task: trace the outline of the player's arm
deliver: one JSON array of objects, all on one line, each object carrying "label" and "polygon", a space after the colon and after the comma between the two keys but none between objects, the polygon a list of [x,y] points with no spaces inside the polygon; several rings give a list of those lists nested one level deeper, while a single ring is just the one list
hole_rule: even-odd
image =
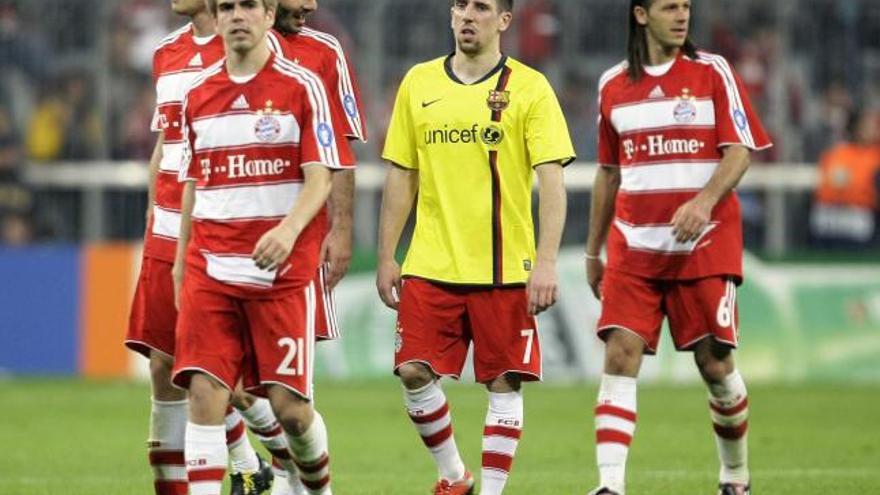
[{"label": "player's arm", "polygon": [[148,198],[145,216],[148,226],[151,219],[156,196],[156,183],[160,168],[160,164],[163,157],[162,149],[164,142],[164,133],[159,132],[156,143],[148,165],[149,178],[148,181]]},{"label": "player's arm", "polygon": [[413,206],[418,188],[419,177],[418,170],[394,166],[389,168],[384,187],[383,193],[379,227],[377,285],[379,295],[385,305],[396,310],[399,302],[398,298],[401,292],[401,284],[400,267],[395,259],[395,254],[402,232]]},{"label": "player's arm", "polygon": [[616,166],[599,166],[594,181],[591,202],[589,230],[585,251],[587,276],[588,283],[596,298],[601,299],[600,284],[604,274],[604,265],[600,257],[602,247],[606,243],[614,213],[616,196],[621,182],[620,168]]},{"label": "player's arm", "polygon": [[184,277],[186,254],[191,235],[192,223],[192,214],[195,202],[195,190],[196,182],[193,180],[186,180],[183,185],[183,189],[181,201],[181,221],[178,241],[176,247],[176,252],[174,264],[172,270],[172,275],[174,287],[175,305],[180,310],[180,293]]},{"label": "player's arm", "polygon": [[353,170],[341,170],[332,174],[332,187],[329,200],[330,219],[331,223],[329,232],[323,242],[321,253],[321,262],[329,265],[327,284],[330,289],[334,288],[348,271],[349,266],[352,255],[353,215],[353,200],[355,185],[355,175]]},{"label": "player's arm", "polygon": [[303,167],[304,181],[303,186],[291,210],[278,225],[266,232],[257,243],[252,257],[259,268],[269,270],[275,270],[288,258],[298,237],[324,205],[330,194],[332,173],[329,168],[321,164],[310,164]]},{"label": "player's arm", "polygon": [[733,145],[723,148],[723,158],[707,184],[695,197],[681,206],[672,217],[673,234],[678,242],[687,242],[697,240],[711,219],[712,210],[719,201],[736,187],[747,170],[750,164],[750,150],[743,145]]},{"label": "player's arm", "polygon": [[539,184],[539,217],[540,223],[536,262],[528,281],[527,288],[530,314],[535,315],[551,307],[558,298],[558,276],[556,270],[557,259],[566,217],[567,200],[563,177],[563,166],[558,161],[539,165],[535,168]]}]

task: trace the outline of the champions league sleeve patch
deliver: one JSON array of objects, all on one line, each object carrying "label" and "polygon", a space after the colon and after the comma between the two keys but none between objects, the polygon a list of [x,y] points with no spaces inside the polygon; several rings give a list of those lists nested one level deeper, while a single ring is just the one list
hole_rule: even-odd
[{"label": "champions league sleeve patch", "polygon": [[349,117],[353,118],[358,115],[358,111],[357,106],[355,100],[353,96],[349,94],[344,96],[343,104],[344,108]]},{"label": "champions league sleeve patch", "polygon": [[334,142],[334,133],[331,126],[324,122],[320,122],[317,128],[317,135],[318,141],[320,145],[326,148],[332,146]]}]

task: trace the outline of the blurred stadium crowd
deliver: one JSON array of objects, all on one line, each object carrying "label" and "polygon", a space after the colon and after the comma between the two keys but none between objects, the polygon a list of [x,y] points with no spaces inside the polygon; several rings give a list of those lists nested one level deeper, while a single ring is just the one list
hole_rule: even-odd
[{"label": "blurred stadium crowd", "polygon": [[[172,14],[166,0],[0,0],[0,243],[17,245],[35,241],[80,239],[77,223],[66,221],[62,212],[75,203],[76,191],[43,193],[24,180],[27,167],[51,167],[58,162],[147,161],[155,141],[148,129],[155,95],[150,77],[153,46],[183,21]],[[880,36],[880,1],[874,0],[699,0],[694,3],[694,34],[701,47],[723,55],[736,65],[777,146],[756,159],[761,162],[820,163],[828,151],[847,141],[861,140],[854,153],[840,153],[824,161],[820,192],[806,202],[834,206],[853,203],[871,217],[870,236],[862,228],[822,230],[822,226],[842,224],[833,217],[813,218],[813,232],[803,238],[842,237],[843,242],[819,243],[860,247],[877,245],[877,173],[880,169]],[[522,0],[517,3],[515,28],[505,39],[505,51],[547,74],[559,94],[581,161],[595,160],[596,83],[601,72],[624,57],[626,3],[619,0]],[[376,161],[398,81],[413,63],[440,55],[451,49],[447,2],[439,0],[323,0],[313,25],[340,37],[357,68],[365,96],[373,141],[358,150],[362,161]],[[143,211],[143,195],[121,194],[116,198],[125,213]],[[137,238],[143,226],[130,223],[111,232],[110,237]],[[760,198],[744,198],[746,222],[762,220],[750,208],[760,209]],[[867,182],[853,188],[852,180]]]}]

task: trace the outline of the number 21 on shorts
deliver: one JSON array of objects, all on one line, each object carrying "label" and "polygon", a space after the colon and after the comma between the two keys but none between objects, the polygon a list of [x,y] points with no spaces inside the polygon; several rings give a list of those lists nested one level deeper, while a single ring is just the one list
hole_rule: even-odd
[{"label": "number 21 on shorts", "polygon": [[304,361],[303,356],[305,349],[303,344],[304,340],[302,337],[294,339],[289,337],[285,337],[278,340],[279,347],[288,347],[287,353],[276,371],[279,375],[292,376],[302,376],[304,373]]},{"label": "number 21 on shorts", "polygon": [[532,351],[535,335],[535,329],[525,329],[521,331],[521,336],[526,339],[525,351],[524,352],[523,361],[522,359],[523,364],[530,364]]}]

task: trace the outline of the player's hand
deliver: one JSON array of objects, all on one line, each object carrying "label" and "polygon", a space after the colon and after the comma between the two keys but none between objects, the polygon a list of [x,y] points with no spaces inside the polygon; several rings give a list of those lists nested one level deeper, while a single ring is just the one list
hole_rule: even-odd
[{"label": "player's hand", "polygon": [[258,267],[265,270],[270,271],[277,269],[290,255],[298,235],[294,229],[287,226],[282,223],[273,228],[265,233],[256,244],[252,257]]},{"label": "player's hand", "polygon": [[333,289],[340,281],[348,271],[352,254],[352,232],[350,228],[332,228],[324,240],[321,247],[321,264],[328,263],[328,271],[326,283],[329,289]]},{"label": "player's hand", "polygon": [[178,311],[180,310],[180,298],[184,274],[184,263],[174,262],[172,269],[172,277],[174,292],[174,298],[175,306]]},{"label": "player's hand", "polygon": [[528,298],[528,310],[530,315],[536,315],[546,310],[555,304],[558,298],[559,293],[558,284],[558,278],[555,267],[552,263],[541,263],[540,261],[535,264],[535,267],[530,276],[526,287]]},{"label": "player's hand", "polygon": [[672,218],[673,229],[672,233],[677,242],[683,243],[697,240],[703,232],[710,221],[713,207],[697,196],[684,204],[676,211]]},{"label": "player's hand", "polygon": [[376,284],[379,295],[384,304],[388,307],[394,310],[398,310],[400,297],[402,289],[401,276],[401,270],[399,265],[395,260],[380,262],[377,271],[377,277]]},{"label": "player's hand", "polygon": [[601,258],[595,257],[590,257],[585,259],[585,262],[587,281],[591,289],[593,294],[598,300],[602,300],[601,289],[601,284],[604,277],[605,265]]}]

